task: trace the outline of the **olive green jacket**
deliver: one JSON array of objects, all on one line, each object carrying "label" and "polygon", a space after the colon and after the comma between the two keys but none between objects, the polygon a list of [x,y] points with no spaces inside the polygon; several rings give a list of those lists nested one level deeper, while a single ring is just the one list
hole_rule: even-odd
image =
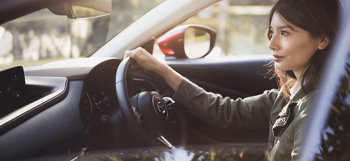
[{"label": "olive green jacket", "polygon": [[[232,127],[246,129],[258,129],[269,131],[268,148],[270,155],[265,159],[275,161],[296,160],[299,154],[301,142],[302,127],[308,114],[309,106],[311,102],[310,98],[314,95],[314,91],[306,95],[301,89],[288,102],[283,98],[283,93],[275,89],[265,91],[264,93],[256,96],[248,97],[243,99],[239,98],[235,100],[213,93],[207,92],[193,83],[184,78],[173,97],[176,103],[180,103],[195,115],[211,124],[221,127],[226,128]],[[305,84],[306,89],[311,88],[306,85]]]}]

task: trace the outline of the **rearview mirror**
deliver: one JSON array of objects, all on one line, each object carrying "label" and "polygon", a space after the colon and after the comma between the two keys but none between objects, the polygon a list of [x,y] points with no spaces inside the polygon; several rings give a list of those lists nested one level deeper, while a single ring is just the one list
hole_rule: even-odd
[{"label": "rearview mirror", "polygon": [[168,32],[162,36],[158,39],[157,44],[162,52],[167,56],[171,57],[180,58],[199,58],[204,57],[209,54],[212,50],[215,44],[216,32],[212,29],[208,27],[200,25],[186,25],[184,26],[180,26]]},{"label": "rearview mirror", "polygon": [[49,10],[55,14],[60,15],[67,15],[67,17],[71,19],[84,18],[98,17],[110,14],[110,13],[112,9],[112,0],[79,0],[73,1],[73,0],[57,6],[55,6],[48,8]]}]

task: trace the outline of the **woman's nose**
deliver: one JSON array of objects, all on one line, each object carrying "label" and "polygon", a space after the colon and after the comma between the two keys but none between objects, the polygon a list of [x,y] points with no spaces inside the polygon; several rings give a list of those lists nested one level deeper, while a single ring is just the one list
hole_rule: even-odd
[{"label": "woman's nose", "polygon": [[278,43],[278,39],[277,35],[273,35],[269,41],[268,44],[268,48],[273,51],[279,50],[278,49],[279,47]]}]

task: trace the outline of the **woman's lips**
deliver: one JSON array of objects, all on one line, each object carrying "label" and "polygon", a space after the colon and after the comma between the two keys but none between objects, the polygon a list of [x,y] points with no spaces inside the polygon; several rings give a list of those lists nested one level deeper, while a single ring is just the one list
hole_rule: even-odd
[{"label": "woman's lips", "polygon": [[279,62],[283,60],[282,59],[285,57],[283,56],[273,55],[274,59],[275,62]]}]

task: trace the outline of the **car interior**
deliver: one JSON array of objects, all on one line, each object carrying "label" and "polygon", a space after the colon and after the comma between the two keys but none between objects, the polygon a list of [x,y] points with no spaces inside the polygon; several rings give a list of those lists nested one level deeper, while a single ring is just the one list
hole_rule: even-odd
[{"label": "car interior", "polygon": [[[170,99],[174,93],[159,76],[142,68],[130,59],[123,59],[121,52],[125,49],[141,46],[151,53],[154,51],[153,47],[157,39],[165,38],[167,42],[178,41],[178,37],[163,35],[176,25],[200,9],[218,1],[209,0],[202,4],[196,6],[197,0],[187,2],[179,2],[178,9],[168,14],[174,14],[179,10],[185,10],[191,6],[198,7],[184,12],[173,21],[167,22],[160,28],[151,32],[146,32],[153,27],[147,23],[142,31],[146,35],[136,42],[137,37],[129,33],[135,30],[138,23],[143,23],[151,17],[141,19],[121,33],[120,38],[125,34],[130,34],[130,39],[123,42],[121,38],[112,40],[90,57],[68,60],[58,61],[39,66],[24,68],[20,66],[5,70],[0,72],[0,100],[1,104],[0,115],[0,160],[13,160],[48,156],[67,155],[78,156],[83,151],[88,152],[146,147],[156,147],[169,148],[194,145],[255,145],[259,147],[267,147],[268,130],[264,129],[221,129],[201,120]],[[189,59],[184,50],[184,44],[176,44],[163,49],[172,49],[175,53],[167,57],[166,63],[182,75],[208,91],[220,94],[234,99],[259,94],[269,89],[277,88],[277,83],[269,71],[269,64],[271,60],[263,57],[235,59],[231,58],[207,59]],[[1,18],[1,24],[39,9],[54,6],[50,8],[53,12],[73,18],[78,16],[67,11],[67,5],[62,6],[63,1],[30,1],[23,3],[18,0],[14,0],[7,6],[0,4],[0,15],[12,15]],[[205,27],[187,26],[180,34],[182,40],[187,28],[197,28],[215,36],[215,33],[210,33]],[[203,57],[212,50],[215,39],[209,40],[208,49],[199,57]],[[160,5],[172,6],[177,1],[171,1]],[[158,98],[158,103],[154,104],[149,98]],[[158,22],[173,16],[165,15]],[[27,2],[34,8],[25,9]],[[119,57],[113,56],[114,52],[119,52]],[[161,114],[163,118],[158,118]]]}]

